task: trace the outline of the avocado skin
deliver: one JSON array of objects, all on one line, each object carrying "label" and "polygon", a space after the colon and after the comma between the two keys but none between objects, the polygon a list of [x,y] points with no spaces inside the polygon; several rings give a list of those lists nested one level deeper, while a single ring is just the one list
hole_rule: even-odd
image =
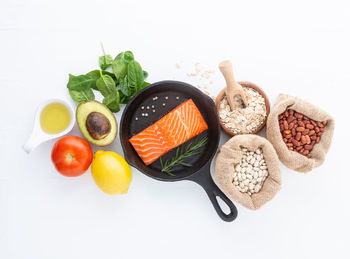
[{"label": "avocado skin", "polygon": [[[76,110],[76,120],[79,128],[84,137],[91,143],[97,146],[106,146],[112,144],[115,139],[117,135],[118,126],[114,114],[110,111],[108,107],[101,103],[97,101],[93,100],[89,100],[79,104]],[[86,122],[88,115],[93,112],[102,113],[108,120],[110,122],[111,128],[110,132],[102,139],[94,139],[90,134],[86,126]]]}]

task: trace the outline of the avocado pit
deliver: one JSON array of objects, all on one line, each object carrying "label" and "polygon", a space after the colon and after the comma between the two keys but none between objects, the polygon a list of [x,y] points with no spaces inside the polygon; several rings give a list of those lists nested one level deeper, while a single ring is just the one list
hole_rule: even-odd
[{"label": "avocado pit", "polygon": [[89,100],[79,104],[76,111],[76,120],[80,130],[84,137],[91,143],[98,146],[104,146],[109,145],[115,140],[117,133],[117,122],[113,113],[109,110],[107,106],[97,101],[93,100]]},{"label": "avocado pit", "polygon": [[106,116],[99,112],[92,112],[87,116],[86,121],[86,128],[92,138],[96,140],[100,140],[105,138],[111,131],[111,126],[110,122]]}]

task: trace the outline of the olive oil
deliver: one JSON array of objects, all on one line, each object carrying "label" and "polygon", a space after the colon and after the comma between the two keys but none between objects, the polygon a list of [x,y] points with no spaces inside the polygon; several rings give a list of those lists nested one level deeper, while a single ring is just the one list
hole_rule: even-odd
[{"label": "olive oil", "polygon": [[40,118],[41,127],[43,131],[49,134],[56,134],[63,131],[69,126],[71,119],[71,115],[69,109],[63,104],[58,102],[54,102],[45,106],[41,113]]}]

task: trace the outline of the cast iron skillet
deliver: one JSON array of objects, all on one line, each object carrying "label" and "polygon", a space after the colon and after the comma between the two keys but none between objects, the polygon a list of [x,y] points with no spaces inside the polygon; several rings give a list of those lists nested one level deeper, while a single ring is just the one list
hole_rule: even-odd
[{"label": "cast iron skillet", "polygon": [[[217,149],[220,137],[220,128],[215,106],[214,102],[206,95],[191,85],[182,82],[174,81],[161,81],[150,85],[144,88],[133,97],[126,106],[121,118],[120,129],[120,138],[122,146],[127,162],[148,176],[161,181],[170,181],[189,180],[195,182],[204,188],[219,216],[225,221],[233,221],[237,215],[237,210],[235,206],[231,201],[216,185],[210,175],[210,165]],[[194,101],[208,125],[208,129],[199,135],[198,138],[208,136],[208,143],[200,149],[200,154],[193,157],[187,158],[186,162],[192,163],[192,167],[185,167],[181,166],[175,167],[172,172],[175,176],[169,175],[161,171],[161,167],[159,159],[150,165],[146,166],[133,148],[129,141],[130,138],[154,123],[180,104],[190,98]],[[230,214],[225,214],[220,207],[217,200],[217,195],[226,203],[230,209]],[[162,156],[163,162],[175,155],[176,149],[175,149]],[[188,141],[190,143],[193,139]],[[187,145],[188,143],[182,144]]]}]

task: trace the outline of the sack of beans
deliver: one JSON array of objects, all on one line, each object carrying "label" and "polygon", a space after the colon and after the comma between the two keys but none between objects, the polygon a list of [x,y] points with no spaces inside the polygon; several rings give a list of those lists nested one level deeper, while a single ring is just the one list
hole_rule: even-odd
[{"label": "sack of beans", "polygon": [[280,94],[271,112],[268,117],[266,131],[267,137],[274,147],[281,162],[287,167],[296,171],[306,173],[319,166],[324,162],[326,155],[331,144],[334,130],[334,119],[321,109],[309,103],[291,95],[284,94]]},{"label": "sack of beans", "polygon": [[237,135],[232,138],[219,149],[215,164],[215,177],[218,184],[226,195],[231,199],[250,209],[254,210],[258,209],[267,202],[272,199],[281,188],[281,178],[280,163],[277,155],[271,143],[266,139],[256,135]]}]

